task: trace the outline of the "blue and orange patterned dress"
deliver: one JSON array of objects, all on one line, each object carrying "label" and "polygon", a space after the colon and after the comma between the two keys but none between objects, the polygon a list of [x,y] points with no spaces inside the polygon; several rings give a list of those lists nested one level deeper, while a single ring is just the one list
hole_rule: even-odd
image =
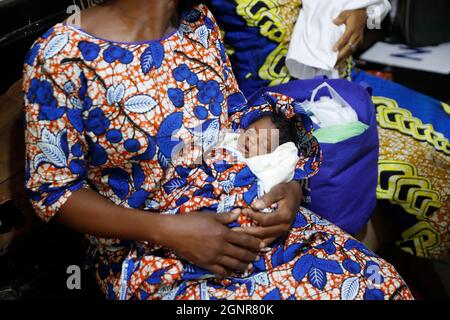
[{"label": "blue and orange patterned dress", "polygon": [[[83,188],[90,188],[119,206],[140,209],[153,208],[161,210],[169,203],[189,209],[185,203],[194,198],[213,203],[216,190],[210,183],[211,168],[191,156],[173,157],[173,149],[182,141],[191,141],[199,127],[204,136],[203,143],[213,143],[220,129],[237,128],[249,110],[238,87],[223,46],[220,32],[213,17],[206,7],[202,5],[183,13],[178,31],[162,39],[137,43],[120,43],[98,38],[72,26],[57,24],[35,43],[26,59],[24,85],[26,140],[26,187],[35,210],[43,220],[50,221],[74,192]],[[96,279],[108,299],[412,299],[411,293],[394,268],[340,229],[306,209],[300,208],[289,234],[272,245],[271,250],[261,255],[245,274],[221,280],[209,277],[168,249],[162,248],[155,250],[151,244],[115,239],[102,239],[90,236],[90,257],[95,264]],[[316,151],[300,160],[296,176],[301,179],[317,172],[320,157]],[[204,185],[199,187],[193,196],[189,178],[204,177]],[[243,193],[251,190],[254,182],[249,175],[239,183]]]}]

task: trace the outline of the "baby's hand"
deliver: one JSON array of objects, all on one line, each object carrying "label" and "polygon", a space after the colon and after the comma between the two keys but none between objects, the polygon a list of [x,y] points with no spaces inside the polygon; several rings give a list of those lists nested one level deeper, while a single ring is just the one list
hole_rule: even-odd
[{"label": "baby's hand", "polygon": [[237,208],[232,211],[232,213],[239,213],[239,216],[236,221],[240,226],[236,228],[232,229],[234,230],[239,231],[243,230],[241,228],[256,226],[256,224],[254,220],[250,218],[247,211],[252,209],[245,209]]},{"label": "baby's hand", "polygon": [[[240,231],[244,231],[248,227],[254,227],[258,226],[258,224],[255,220],[250,217],[251,212],[253,212],[253,209],[249,208],[244,208],[246,209],[236,209],[232,211],[233,213],[235,212],[239,212],[240,214],[238,219],[237,220],[241,226],[241,227],[235,228],[232,230]],[[265,247],[260,250],[261,254],[265,253],[271,250],[271,248],[269,247]],[[263,212],[270,213],[274,211],[275,210],[271,208],[267,208],[260,211]],[[274,205],[271,206],[274,207]]]}]

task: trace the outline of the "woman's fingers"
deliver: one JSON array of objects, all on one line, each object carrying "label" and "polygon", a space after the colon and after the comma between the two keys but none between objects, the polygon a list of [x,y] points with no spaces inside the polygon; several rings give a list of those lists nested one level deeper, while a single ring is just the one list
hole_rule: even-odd
[{"label": "woman's fingers", "polygon": [[264,243],[263,243],[262,247],[266,246],[267,244],[267,240],[271,238],[276,238],[278,237],[289,230],[289,225],[285,225],[281,224],[282,225],[277,225],[266,227],[248,227],[244,228],[244,232],[246,233],[262,239]]},{"label": "woman's fingers", "polygon": [[[230,244],[224,246],[224,254],[222,255],[226,256],[231,257],[247,264],[252,262],[256,260],[257,256],[256,252],[249,251],[240,247]],[[260,249],[262,248],[258,248],[258,252]]]},{"label": "woman's fingers", "polygon": [[357,48],[361,42],[362,36],[358,33],[353,33],[344,48],[339,51],[339,53],[337,61],[336,66],[338,66],[342,63],[349,57],[350,57]]},{"label": "woman's fingers", "polygon": [[247,213],[248,217],[255,221],[260,226],[270,226],[280,224],[280,218],[277,212],[278,211],[276,211],[272,213],[265,213],[254,211],[252,211]]},{"label": "woman's fingers", "polygon": [[339,17],[335,19],[334,23],[338,25],[346,24],[346,30],[343,36],[337,42],[333,49],[340,52],[339,53],[337,61],[336,66],[338,66],[343,62],[355,51],[358,46],[362,41],[365,27],[367,19],[367,14],[366,9],[361,9],[347,11],[344,11]]},{"label": "woman's fingers", "polygon": [[235,245],[250,250],[250,252],[257,252],[261,247],[261,240],[257,237],[241,232],[230,230],[226,237],[226,240]]},{"label": "woman's fingers", "polygon": [[239,216],[240,215],[240,211],[236,210],[232,210],[234,211],[227,213],[215,214],[214,217],[216,220],[225,225],[229,224],[236,220]]},{"label": "woman's fingers", "polygon": [[350,38],[355,31],[353,28],[348,25],[347,26],[347,21],[350,16],[351,12],[347,11],[343,11],[333,22],[335,22],[333,23],[339,26],[339,25],[346,24],[346,29],[344,33],[341,37],[336,43],[333,48],[334,51],[341,51],[346,45],[350,39]]},{"label": "woman's fingers", "polygon": [[[255,211],[251,211],[245,214],[257,223],[257,225],[266,227],[269,226],[283,224],[289,224],[292,222],[293,216],[290,211],[292,211],[288,205],[285,201],[281,201],[279,206],[277,210],[271,213],[264,213]],[[296,209],[293,210],[296,211]]]},{"label": "woman's fingers", "polygon": [[232,272],[231,270],[227,269],[221,265],[217,264],[212,266],[207,266],[204,268],[210,271],[215,275],[221,278],[224,278],[230,275]]},{"label": "woman's fingers", "polygon": [[264,243],[264,247],[266,247],[270,245],[276,241],[278,237],[270,237],[268,238],[263,241]]},{"label": "woman's fingers", "polygon": [[338,41],[333,48],[334,51],[341,52],[347,45],[353,35],[355,31],[354,29],[347,28],[343,35],[341,37]]},{"label": "woman's fingers", "polygon": [[350,47],[351,46],[346,46],[345,48],[340,51],[335,67],[337,67],[341,66],[342,63],[352,55],[353,51]]},{"label": "woman's fingers", "polygon": [[282,199],[283,199],[285,194],[283,184],[275,186],[269,193],[268,193],[253,202],[252,207],[257,210],[261,210],[269,207],[276,203]]},{"label": "woman's fingers", "polygon": [[340,25],[344,24],[348,18],[350,14],[350,12],[348,11],[344,11],[340,13],[338,17],[336,17],[333,21],[333,23],[339,26]]},{"label": "woman's fingers", "polygon": [[250,263],[246,263],[232,257],[227,256],[223,256],[221,257],[220,257],[217,263],[222,266],[226,269],[236,271],[244,271],[248,269]]}]

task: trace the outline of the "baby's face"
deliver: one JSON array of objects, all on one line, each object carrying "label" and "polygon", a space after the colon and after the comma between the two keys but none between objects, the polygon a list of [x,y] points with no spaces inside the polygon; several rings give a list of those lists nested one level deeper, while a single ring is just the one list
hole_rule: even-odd
[{"label": "baby's face", "polygon": [[279,143],[279,131],[273,123],[270,117],[262,117],[262,118],[254,122],[239,136],[238,145],[238,150],[243,154],[245,158],[250,158],[255,156],[267,154],[272,152],[278,147]]}]

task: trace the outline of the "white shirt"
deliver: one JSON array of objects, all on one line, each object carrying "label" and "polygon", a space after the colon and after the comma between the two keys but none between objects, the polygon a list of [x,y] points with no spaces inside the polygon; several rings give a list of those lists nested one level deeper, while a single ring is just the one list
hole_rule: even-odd
[{"label": "white shirt", "polygon": [[368,22],[373,25],[374,20],[380,23],[391,9],[390,4],[388,0],[302,0],[303,6],[293,33],[289,49],[286,60],[286,65],[290,74],[294,77],[301,79],[306,79],[313,78],[320,75],[324,75],[330,78],[338,78],[338,71],[334,69],[337,61],[338,53],[333,50],[335,44],[345,32],[345,25],[338,26],[334,24],[333,20],[338,17],[341,11],[368,8],[368,13],[369,17]]}]

